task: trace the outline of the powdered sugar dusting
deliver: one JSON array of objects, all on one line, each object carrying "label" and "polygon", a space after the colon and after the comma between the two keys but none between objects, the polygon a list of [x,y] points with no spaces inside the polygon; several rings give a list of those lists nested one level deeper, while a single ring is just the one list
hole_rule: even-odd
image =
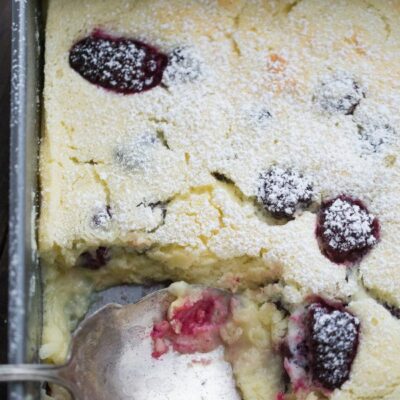
[{"label": "powdered sugar dusting", "polygon": [[325,219],[323,225],[325,229],[324,234],[325,238],[329,240],[329,246],[340,251],[347,251],[351,249],[360,248],[367,246],[371,246],[375,244],[377,240],[373,233],[372,223],[375,217],[368,213],[365,209],[361,209],[359,205],[350,203],[339,198],[324,212]]},{"label": "powdered sugar dusting", "polygon": [[303,306],[298,307],[292,314],[289,320],[289,328],[286,342],[287,350],[285,356],[285,368],[288,373],[295,392],[308,392],[315,389],[329,395],[329,391],[338,388],[348,379],[354,358],[357,350],[360,321],[354,316],[344,309],[342,305],[329,305],[322,300]]},{"label": "powdered sugar dusting", "polygon": [[263,204],[265,208],[275,216],[286,217],[291,217],[302,207],[306,207],[311,203],[313,196],[313,192],[312,185],[308,179],[296,171],[289,169],[285,169],[275,166],[268,171],[260,174],[260,184],[258,192],[258,201]]},{"label": "powdered sugar dusting", "polygon": [[97,207],[95,210],[90,222],[93,229],[99,229],[105,231],[109,230],[111,226],[112,218],[112,214],[109,206],[105,206],[107,207]]},{"label": "powdered sugar dusting", "polygon": [[136,93],[153,88],[159,84],[161,80],[163,71],[166,67],[167,57],[150,46],[138,41],[124,38],[113,38],[98,31],[96,31],[93,35],[83,39],[74,45],[70,52],[70,65],[79,73],[90,82],[115,91],[123,93]]},{"label": "powdered sugar dusting", "polygon": [[[266,272],[278,263],[284,271],[300,270],[295,284],[309,282],[311,291],[332,286],[345,287],[344,276],[336,276],[330,284],[321,280],[330,262],[320,255],[314,233],[316,218],[307,211],[310,200],[317,207],[321,200],[348,193],[362,199],[380,220],[394,214],[391,205],[395,198],[396,188],[383,183],[398,181],[396,164],[390,169],[384,160],[368,156],[361,157],[358,112],[365,102],[372,100],[385,106],[387,115],[392,117],[399,100],[396,90],[396,81],[379,72],[376,63],[379,47],[372,39],[365,38],[363,45],[370,58],[359,55],[361,63],[353,61],[353,41],[340,47],[342,38],[352,37],[355,29],[342,29],[343,12],[348,10],[368,21],[376,22],[375,15],[366,15],[359,6],[340,4],[338,14],[334,14],[322,3],[317,12],[326,16],[327,26],[316,25],[317,18],[307,2],[301,2],[286,15],[279,7],[274,11],[283,14],[275,20],[268,8],[249,3],[231,14],[216,2],[189,2],[179,8],[175,2],[161,3],[156,1],[151,8],[139,3],[118,0],[114,5],[95,6],[89,2],[81,10],[64,24],[71,26],[68,37],[58,35],[55,22],[49,19],[51,33],[47,58],[56,62],[47,65],[47,121],[49,141],[62,148],[62,153],[75,161],[74,168],[63,168],[64,179],[80,199],[84,224],[63,211],[59,224],[53,224],[52,229],[68,245],[77,241],[93,215],[92,191],[72,182],[78,182],[78,176],[85,175],[89,182],[92,168],[96,173],[95,187],[108,198],[100,204],[109,204],[115,214],[106,240],[117,237],[124,243],[131,243],[131,233],[144,230],[148,233],[144,239],[153,248],[181,243],[182,232],[192,232],[185,238],[217,263],[219,259],[212,250],[229,247],[223,257],[251,254]],[[110,39],[123,37],[153,46],[169,58],[163,77],[170,73],[181,78],[167,85],[164,79],[158,87],[136,96],[121,96],[86,85],[60,56],[60,50],[67,51],[82,36],[82,25],[89,36],[99,26],[103,32],[118,32]],[[332,100],[343,89],[355,90],[354,98],[360,101],[352,115],[322,111],[317,98],[321,82],[334,86],[328,97]],[[265,175],[273,166],[294,171],[290,180],[279,177],[271,192],[261,183],[260,174]],[[139,204],[170,200],[165,228],[158,229],[160,219]],[[203,191],[213,219],[200,217],[203,208],[197,204],[197,191]],[[190,254],[191,248],[182,249],[190,260],[186,265],[196,265],[206,259]],[[106,236],[102,229],[91,230],[88,235],[95,244]],[[226,204],[219,206],[212,200],[217,190],[226,192]],[[212,178],[213,171],[226,176],[232,184],[224,185]],[[270,210],[260,213],[254,198],[264,206],[263,196],[268,197]],[[395,143],[387,143],[385,155],[395,155]],[[289,221],[288,227],[270,216],[278,214]],[[156,138],[159,131],[163,133],[168,148]],[[61,7],[59,0],[55,0],[53,10],[60,11]],[[390,64],[393,60],[388,51],[384,61]],[[179,212],[177,204],[182,202],[186,212]],[[273,257],[279,242],[279,261]],[[389,123],[396,129],[399,122],[395,119]],[[221,224],[214,220],[214,215],[221,215]],[[291,229],[299,229],[301,233],[288,234]],[[315,269],[303,267],[309,264],[311,258]],[[245,211],[230,215],[237,207]],[[271,257],[255,257],[268,252]],[[60,87],[69,88],[67,96]],[[63,129],[59,129],[61,115]],[[245,246],[242,232],[246,232]]]},{"label": "powdered sugar dusting", "polygon": [[149,165],[153,162],[158,150],[162,149],[163,145],[160,139],[154,133],[145,133],[140,135],[132,141],[127,143],[124,143],[118,146],[115,151],[115,157],[117,162],[124,168],[131,172],[135,172],[149,168]]},{"label": "powdered sugar dusting", "polygon": [[[73,17],[62,22],[70,27],[67,37],[58,34],[56,20],[50,16],[47,75],[47,128],[49,141],[76,163],[74,168],[64,168],[64,182],[75,182],[91,168],[100,178],[92,184],[106,192],[115,213],[109,237],[129,241],[128,234],[150,224],[135,216],[143,200],[149,202],[164,201],[175,196],[186,198],[189,211],[184,215],[175,210],[168,236],[162,237],[163,230],[146,238],[155,245],[180,242],[175,240],[185,228],[187,215],[198,214],[194,193],[205,186],[210,194],[218,185],[210,174],[216,171],[230,179],[237,190],[232,193],[225,187],[229,200],[225,208],[212,207],[223,221],[236,198],[246,211],[246,219],[238,214],[228,219],[234,228],[229,233],[231,242],[242,242],[238,227],[250,232],[255,222],[277,224],[261,215],[253,204],[254,197],[270,196],[272,213],[281,211],[285,218],[303,218],[302,233],[314,231],[315,219],[299,216],[310,200],[308,185],[293,175],[294,184],[279,178],[271,195],[260,182],[260,174],[278,164],[284,171],[288,166],[312,185],[316,207],[321,199],[332,198],[341,193],[351,193],[362,199],[380,220],[391,212],[396,190],[383,182],[397,182],[395,159],[391,174],[385,162],[374,157],[361,157],[357,112],[370,99],[385,106],[389,115],[393,114],[399,101],[396,79],[380,72],[377,62],[379,54],[389,66],[393,61],[392,52],[380,52],[383,41],[361,34],[352,25],[353,15],[362,15],[358,23],[365,27],[367,23],[381,27],[378,16],[358,5],[340,3],[336,14],[323,3],[314,12],[308,2],[301,2],[287,13],[276,4],[274,10],[252,2],[233,12],[227,10],[217,2],[190,2],[180,7],[174,2],[155,2],[152,6],[120,0],[112,5],[97,6],[88,1],[79,12],[54,0],[52,15],[68,11]],[[168,71],[183,78],[173,90],[165,90],[164,84],[139,96],[120,96],[85,85],[60,55],[60,51],[67,52],[82,34],[81,26],[88,35],[100,26],[104,32],[119,32],[111,39],[124,37],[154,46],[169,58]],[[316,249],[301,236],[298,246],[293,242],[282,244],[282,251],[289,255],[295,252],[298,265],[306,265],[312,254],[319,269],[327,267]],[[85,227],[73,220],[64,211],[60,223],[52,227],[69,244],[79,239],[79,231],[72,226]],[[214,221],[208,218],[191,229],[222,247]],[[331,106],[334,101],[342,108],[359,101],[352,116],[339,112],[322,112],[318,102],[320,94]],[[287,240],[285,228],[263,226],[263,234],[266,242]],[[142,133],[162,130],[170,148],[142,140]],[[82,185],[74,185],[73,190],[79,190],[81,208],[93,193]],[[303,269],[304,281],[314,282],[317,277],[310,269]],[[260,241],[255,232],[247,238],[253,243],[252,254]],[[326,15],[326,26],[317,25],[318,15]],[[198,69],[210,71],[204,79],[197,79]],[[387,142],[387,154],[394,155],[397,148]],[[266,270],[271,267],[266,256],[261,262]],[[86,224],[93,214],[92,205],[84,220]],[[88,163],[94,159],[99,163],[88,167]],[[352,17],[342,19],[348,10]],[[398,120],[390,123],[397,130]],[[259,248],[257,253],[262,254],[267,250]],[[201,244],[209,251],[208,242]],[[284,193],[288,201],[278,197]]]},{"label": "powdered sugar dusting", "polygon": [[361,202],[342,195],[324,205],[319,215],[317,234],[320,238],[322,248],[331,259],[338,261],[353,260],[355,256],[360,256],[367,250],[376,244],[379,236],[379,226],[376,219],[365,207]]},{"label": "powdered sugar dusting", "polygon": [[179,47],[173,50],[169,56],[169,60],[163,76],[163,83],[168,86],[193,82],[199,79],[204,72],[204,62],[200,56],[196,52],[194,48],[189,46],[182,47]]},{"label": "powdered sugar dusting", "polygon": [[348,378],[351,366],[358,344],[358,334],[359,320],[349,313],[343,310],[331,309],[320,304],[315,304],[310,307],[310,336],[311,368],[315,379],[328,389],[338,388]]},{"label": "powdered sugar dusting", "polygon": [[397,133],[388,115],[388,112],[383,105],[371,105],[366,102],[362,102],[355,112],[353,118],[357,126],[362,148],[365,154],[370,154],[384,151],[386,152],[389,146],[397,140]]},{"label": "powdered sugar dusting", "polygon": [[322,109],[330,113],[341,113],[347,115],[353,113],[357,106],[365,95],[365,90],[348,72],[338,71],[336,73],[327,76],[322,79],[318,88],[316,88],[316,93],[314,99]]}]

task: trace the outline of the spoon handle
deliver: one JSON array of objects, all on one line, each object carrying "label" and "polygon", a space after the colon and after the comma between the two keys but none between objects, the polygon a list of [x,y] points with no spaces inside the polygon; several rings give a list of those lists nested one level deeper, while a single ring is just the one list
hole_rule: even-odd
[{"label": "spoon handle", "polygon": [[65,388],[74,396],[75,400],[79,400],[76,396],[76,389],[73,383],[64,378],[63,375],[67,367],[65,366],[56,366],[37,364],[16,364],[14,365],[0,365],[0,382],[11,382],[34,381],[41,382],[48,381],[62,386]]}]

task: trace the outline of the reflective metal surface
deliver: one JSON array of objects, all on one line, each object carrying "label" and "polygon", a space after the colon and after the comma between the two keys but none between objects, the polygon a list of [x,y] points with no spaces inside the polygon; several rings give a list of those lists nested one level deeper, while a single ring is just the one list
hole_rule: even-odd
[{"label": "reflective metal surface", "polygon": [[70,360],[66,366],[56,367],[32,365],[10,366],[0,366],[0,380],[21,380],[25,379],[46,380],[61,384],[70,390],[76,400],[216,400],[240,400],[236,390],[231,367],[224,359],[223,349],[221,346],[212,352],[203,354],[198,353],[182,355],[172,351],[157,359],[152,357],[152,341],[150,335],[154,322],[164,319],[171,301],[175,298],[165,289],[151,294],[138,303],[125,305],[109,304],[93,314],[83,322],[74,334]]},{"label": "reflective metal surface", "polygon": [[[36,362],[40,340],[41,318],[41,303],[39,271],[35,243],[35,226],[37,182],[37,157],[40,126],[40,115],[39,108],[41,88],[42,61],[41,52],[41,23],[39,1],[33,0],[14,0],[12,4],[13,11],[12,32],[12,72],[10,170],[10,211],[9,234],[9,342],[8,358],[10,363]],[[13,400],[39,399],[38,385],[30,385],[10,384],[9,399]]]}]

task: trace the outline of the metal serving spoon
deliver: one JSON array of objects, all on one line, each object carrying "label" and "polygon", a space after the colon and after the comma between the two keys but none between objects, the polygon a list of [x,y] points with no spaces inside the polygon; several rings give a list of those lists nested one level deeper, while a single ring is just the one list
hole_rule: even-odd
[{"label": "metal serving spoon", "polygon": [[150,335],[154,322],[163,319],[173,298],[166,288],[148,295],[135,304],[108,304],[85,319],[74,334],[68,363],[63,366],[37,365],[33,364],[0,366],[0,381],[47,381],[61,385],[71,393],[75,400],[151,400],[240,400],[236,390],[231,367],[223,358],[223,349],[219,347],[211,353],[183,355],[171,351],[159,359],[151,358],[152,346]]}]

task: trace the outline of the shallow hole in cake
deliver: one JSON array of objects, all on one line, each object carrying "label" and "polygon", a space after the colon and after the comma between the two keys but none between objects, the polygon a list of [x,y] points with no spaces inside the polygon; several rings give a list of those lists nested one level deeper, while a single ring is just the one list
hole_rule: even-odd
[{"label": "shallow hole in cake", "polygon": [[99,246],[99,247],[82,252],[79,256],[76,262],[76,267],[81,268],[92,270],[98,270],[101,268],[106,266],[112,257],[112,252],[110,248],[103,246]]},{"label": "shallow hole in cake", "polygon": [[219,171],[214,171],[210,173],[214,178],[215,179],[222,184],[221,186],[227,188],[225,189],[230,190],[230,193],[235,196],[235,198],[239,200],[241,202],[245,202],[250,200],[242,191],[235,182],[234,180],[229,177],[227,173]]},{"label": "shallow hole in cake", "polygon": [[137,204],[136,207],[149,207],[152,211],[153,213],[160,209],[161,213],[161,221],[155,227],[151,229],[146,231],[148,233],[153,233],[159,229],[159,228],[165,224],[165,220],[167,215],[167,208],[170,202],[174,200],[174,196],[164,201],[149,202],[143,201]]},{"label": "shallow hole in cake", "polygon": [[[271,212],[267,209],[265,207],[259,195],[257,196],[246,196],[230,177],[225,173],[218,171],[214,171],[210,173],[215,179],[222,183],[230,186],[233,190],[233,194],[242,202],[249,202],[253,203],[255,215],[269,225],[284,225],[293,220],[303,211],[308,211],[316,213],[318,209],[315,196],[312,187],[307,188],[307,205],[301,202],[298,204],[291,204],[292,206],[293,215],[289,217],[286,213],[278,214]],[[277,198],[277,193],[272,193],[272,198]],[[308,201],[309,191],[310,189],[310,201]],[[308,184],[306,181],[306,186],[302,185],[305,189]],[[277,187],[281,183],[277,182]]]},{"label": "shallow hole in cake", "polygon": [[161,129],[157,129],[156,131],[157,135],[158,138],[164,147],[165,147],[169,150],[171,150],[167,140],[165,136],[165,132]]},{"label": "shallow hole in cake", "polygon": [[294,0],[283,8],[283,12],[287,18],[291,12],[292,12],[294,8],[300,4],[303,0]]},{"label": "shallow hole in cake", "polygon": [[398,319],[400,319],[400,308],[397,306],[392,305],[387,302],[383,301],[379,301],[377,300],[379,303],[391,313],[391,315]]},{"label": "shallow hole in cake", "polygon": [[92,229],[98,229],[106,231],[111,227],[111,223],[112,217],[111,207],[108,205],[105,206],[96,208],[92,217],[91,218],[90,225]]},{"label": "shallow hole in cake", "polygon": [[[289,308],[285,306],[283,302],[280,300],[272,301],[272,302],[277,308],[277,309],[283,313],[285,317],[290,315],[290,313]],[[275,281],[277,282],[272,282],[270,283],[275,283],[280,281]]]},{"label": "shallow hole in cake", "polygon": [[213,171],[215,172],[211,172],[211,175],[217,180],[221,182],[234,185],[234,181],[229,178],[224,174],[217,171]]},{"label": "shallow hole in cake", "polygon": [[[73,156],[74,157],[69,157],[69,161],[77,165],[89,165],[94,166],[98,165],[102,165],[106,164],[102,161],[100,160],[91,159],[87,160],[82,160],[77,157]],[[73,150],[78,150],[75,148],[73,148],[69,147]]]}]

